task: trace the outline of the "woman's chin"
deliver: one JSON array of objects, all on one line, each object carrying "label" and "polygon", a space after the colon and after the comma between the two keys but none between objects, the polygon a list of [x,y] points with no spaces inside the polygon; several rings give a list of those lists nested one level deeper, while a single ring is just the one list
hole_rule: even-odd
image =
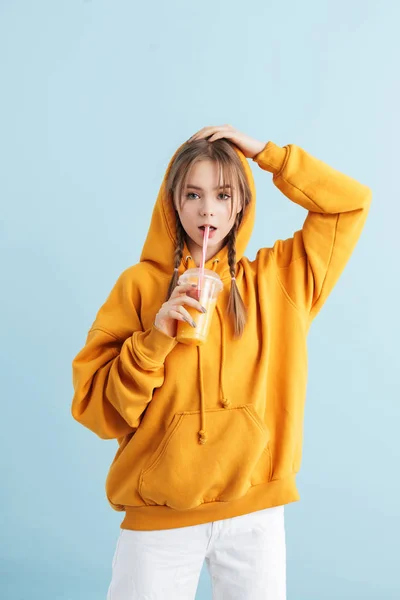
[{"label": "woman's chin", "polygon": [[[207,248],[207,255],[211,252],[212,256],[219,252],[220,250],[225,244],[227,240],[220,237],[219,230],[214,235],[208,239]],[[200,235],[196,235],[194,239],[190,238],[191,242],[189,245],[195,244],[198,248],[202,250],[203,242],[203,236],[201,233]]]}]

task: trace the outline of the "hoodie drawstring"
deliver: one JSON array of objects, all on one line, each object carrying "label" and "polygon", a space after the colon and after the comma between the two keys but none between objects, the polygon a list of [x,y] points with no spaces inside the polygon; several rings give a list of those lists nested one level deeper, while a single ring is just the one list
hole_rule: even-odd
[{"label": "hoodie drawstring", "polygon": [[224,408],[228,408],[231,404],[230,400],[225,397],[224,384],[224,378],[225,356],[225,329],[224,320],[219,307],[216,307],[216,311],[219,317],[220,322],[221,326],[221,349],[220,372],[220,384],[221,398],[221,402]]},{"label": "hoodie drawstring", "polygon": [[[203,444],[207,443],[206,418],[204,396],[204,389],[203,370],[201,348],[202,347],[198,346],[199,377],[200,397],[201,428],[198,432],[199,439],[199,443]],[[225,396],[224,387],[224,377],[225,355],[225,329],[223,316],[219,307],[217,305],[215,309],[219,319],[221,328],[221,340],[220,375],[220,384],[221,402],[224,408],[228,408],[231,403]],[[212,268],[215,272],[218,263],[220,259],[214,259]]]},{"label": "hoodie drawstring", "polygon": [[[207,442],[208,436],[206,428],[206,419],[204,395],[204,387],[203,370],[201,346],[197,346],[198,355],[199,375],[200,406],[201,428],[198,432],[199,439],[199,443],[204,444]],[[220,376],[220,381],[221,403],[224,408],[228,408],[231,404],[230,400],[225,397],[224,384],[225,349],[225,330],[223,317],[219,308],[216,306],[216,312],[218,315],[221,326],[221,339]]]},{"label": "hoodie drawstring", "polygon": [[200,444],[205,444],[207,440],[207,433],[205,428],[206,426],[206,421],[204,401],[204,387],[203,374],[201,352],[201,347],[197,346],[198,355],[199,373],[200,398],[200,407],[201,425],[201,429],[198,431],[199,441]]},{"label": "hoodie drawstring", "polygon": [[[230,406],[231,402],[225,397],[224,386],[224,378],[225,356],[226,343],[225,336],[225,328],[223,316],[219,307],[216,305],[216,312],[219,318],[221,327],[221,348],[220,371],[220,380],[221,402],[225,409]],[[213,270],[215,270],[219,259],[215,259],[213,262]]]},{"label": "hoodie drawstring", "polygon": [[[197,346],[199,377],[200,409],[200,429],[198,432],[199,443],[203,445],[207,443],[208,435],[206,429],[206,421],[204,385],[203,371],[202,354],[201,346]],[[231,403],[225,396],[224,387],[225,346],[225,329],[223,316],[218,306],[215,309],[219,319],[221,328],[221,346],[220,369],[219,380],[220,378],[220,384],[221,402],[224,408],[228,408]],[[187,255],[184,260],[186,267],[189,268],[189,261],[194,262],[191,256]],[[217,266],[219,259],[217,258],[213,260],[212,266],[212,270],[216,271]]]}]

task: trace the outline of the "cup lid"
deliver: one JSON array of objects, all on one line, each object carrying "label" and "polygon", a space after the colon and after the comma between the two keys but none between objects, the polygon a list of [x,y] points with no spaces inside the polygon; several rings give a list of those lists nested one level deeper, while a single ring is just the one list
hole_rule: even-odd
[{"label": "cup lid", "polygon": [[[222,289],[223,285],[220,276],[216,272],[209,269],[204,269],[204,277],[207,278],[213,279],[218,287]],[[184,281],[193,277],[199,277],[201,270],[200,268],[191,268],[193,269],[188,269],[179,277],[179,281]]]}]

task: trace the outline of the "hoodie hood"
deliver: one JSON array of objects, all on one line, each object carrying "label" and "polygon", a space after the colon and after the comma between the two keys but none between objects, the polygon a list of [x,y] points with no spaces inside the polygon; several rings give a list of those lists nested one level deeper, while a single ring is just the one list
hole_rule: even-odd
[{"label": "hoodie hood", "polygon": [[[162,182],[154,208],[148,234],[141,253],[140,262],[149,261],[164,273],[172,275],[174,267],[173,260],[176,244],[175,238],[176,224],[176,218],[174,209],[168,200],[166,190],[166,183],[168,175],[175,158],[183,146],[183,143],[175,153],[169,163]],[[256,197],[254,179],[248,160],[238,148],[234,146],[243,166],[251,191],[251,200],[237,234],[236,245],[236,253],[238,263],[244,255],[253,230],[255,218],[255,201]],[[226,245],[216,255],[206,262],[205,267],[216,270],[222,279],[229,279],[228,251]],[[182,261],[179,270],[179,275],[187,269],[186,257],[190,254],[186,244],[185,244]]]}]

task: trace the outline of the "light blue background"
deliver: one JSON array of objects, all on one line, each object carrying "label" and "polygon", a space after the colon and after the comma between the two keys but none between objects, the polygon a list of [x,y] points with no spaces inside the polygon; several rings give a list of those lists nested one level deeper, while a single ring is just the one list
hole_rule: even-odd
[{"label": "light blue background", "polygon": [[[70,411],[72,396],[71,361],[81,347],[96,313],[122,270],[138,261],[153,206],[167,163],[178,145],[203,126],[229,123],[254,137],[282,145],[293,143],[373,188],[373,204],[363,235],[342,277],[313,326],[309,338],[310,363],[302,471],[297,479],[302,501],[286,508],[288,600],[392,600],[400,598],[398,570],[400,526],[399,441],[399,191],[399,6],[392,1],[267,2],[211,1],[194,2],[62,1],[1,1],[0,6],[0,141],[2,374],[2,414],[1,449],[3,495],[1,508],[2,566],[0,596],[9,600],[105,600],[122,513],[111,511],[103,486],[117,443],[101,440],[73,420]],[[258,192],[257,224],[247,254],[253,258],[258,248],[288,236],[301,226],[306,212],[289,202],[272,184],[270,175],[252,163]],[[211,599],[211,584],[204,568],[196,600]]]}]

